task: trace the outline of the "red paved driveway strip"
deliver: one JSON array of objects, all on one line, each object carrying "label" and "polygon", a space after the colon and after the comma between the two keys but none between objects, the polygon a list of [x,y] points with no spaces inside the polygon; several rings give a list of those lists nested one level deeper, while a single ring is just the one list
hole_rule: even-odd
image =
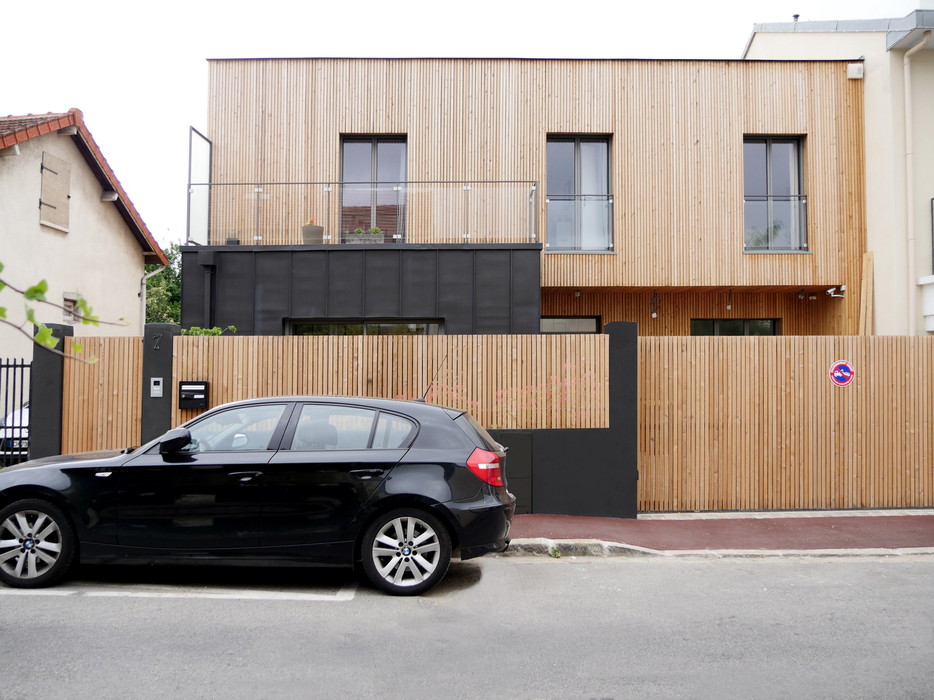
[{"label": "red paved driveway strip", "polygon": [[663,550],[779,550],[909,548],[934,547],[934,512],[930,515],[806,517],[663,520],[642,520],[540,515],[523,515],[515,517],[510,535],[514,539],[534,538],[561,539],[593,539]]}]

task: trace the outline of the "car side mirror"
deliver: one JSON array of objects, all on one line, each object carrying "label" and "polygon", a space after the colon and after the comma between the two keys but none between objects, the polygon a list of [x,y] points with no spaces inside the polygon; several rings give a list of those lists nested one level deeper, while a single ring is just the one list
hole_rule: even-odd
[{"label": "car side mirror", "polygon": [[169,431],[160,439],[159,448],[160,454],[165,455],[176,454],[191,443],[192,438],[189,430],[184,428],[177,428]]}]

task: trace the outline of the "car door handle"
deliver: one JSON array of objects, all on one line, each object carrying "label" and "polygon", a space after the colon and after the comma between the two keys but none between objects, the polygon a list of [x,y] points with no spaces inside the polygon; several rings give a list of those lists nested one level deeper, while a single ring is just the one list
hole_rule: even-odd
[{"label": "car door handle", "polygon": [[228,477],[236,479],[242,483],[248,483],[263,476],[263,471],[246,471],[242,472],[231,472]]},{"label": "car door handle", "polygon": [[362,470],[353,470],[349,473],[355,478],[361,480],[369,480],[383,475],[385,470],[381,469],[364,469]]}]

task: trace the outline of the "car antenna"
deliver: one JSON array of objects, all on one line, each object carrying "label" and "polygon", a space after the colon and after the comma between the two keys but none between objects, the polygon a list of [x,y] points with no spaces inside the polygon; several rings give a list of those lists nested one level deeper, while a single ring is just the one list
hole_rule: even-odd
[{"label": "car antenna", "polygon": [[415,400],[425,403],[427,395],[431,389],[441,369],[444,365],[448,357],[447,353],[439,365],[431,381],[423,394],[420,398]]}]

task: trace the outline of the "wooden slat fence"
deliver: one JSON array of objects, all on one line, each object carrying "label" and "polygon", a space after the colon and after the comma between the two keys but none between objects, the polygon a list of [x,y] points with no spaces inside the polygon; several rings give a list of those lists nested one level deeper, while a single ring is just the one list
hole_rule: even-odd
[{"label": "wooden slat fence", "polygon": [[[210,381],[210,405],[258,396],[296,394],[365,396],[412,399],[427,393],[427,401],[469,410],[488,428],[512,429],[608,427],[608,335],[562,335],[520,336],[488,335],[484,336],[374,336],[286,337],[252,336],[208,337],[186,336],[175,339],[173,374],[176,380]],[[175,409],[173,422],[178,423],[196,415],[197,411]]]},{"label": "wooden slat fence", "polygon": [[[684,511],[934,506],[934,338],[878,337],[785,337],[751,338],[642,337],[639,341],[639,511]],[[253,396],[284,394],[333,394],[412,398],[422,395],[435,378],[427,400],[471,410],[487,427],[509,429],[608,427],[608,336],[542,336],[324,337],[177,337],[172,380],[165,389],[175,393],[179,379],[211,381],[211,405]],[[84,338],[85,356],[98,356],[98,364],[65,363],[63,452],[139,445],[142,346],[139,338]],[[833,386],[828,375],[831,364],[845,359],[855,366],[856,378],[848,387]],[[174,410],[173,424],[191,418],[196,412]]]},{"label": "wooden slat fence", "polygon": [[[664,511],[894,507],[934,506],[934,337],[846,337],[730,338],[640,337],[640,454],[639,511]],[[855,380],[844,388],[830,382],[829,367],[837,360],[848,360],[856,368]]]},{"label": "wooden slat fence", "polygon": [[[142,339],[137,337],[78,338],[83,348],[80,358],[98,358],[94,365],[71,360],[64,363],[64,376],[62,442],[62,453],[68,453],[139,446],[141,433]],[[73,338],[65,338],[65,352],[72,353]]]}]

